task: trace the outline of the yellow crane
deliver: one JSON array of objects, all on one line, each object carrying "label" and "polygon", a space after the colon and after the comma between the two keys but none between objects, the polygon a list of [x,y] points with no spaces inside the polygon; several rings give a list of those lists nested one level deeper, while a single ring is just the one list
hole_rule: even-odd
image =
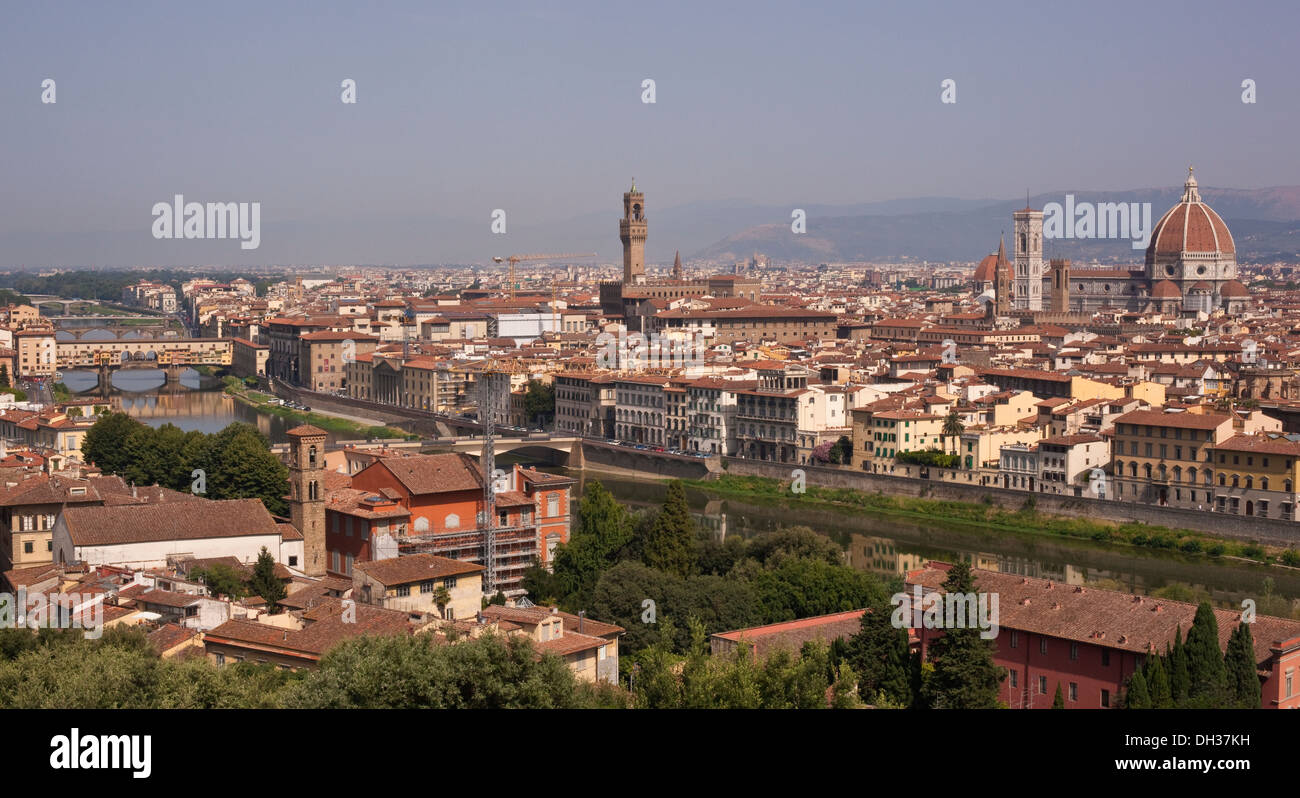
[{"label": "yellow crane", "polygon": [[493,261],[497,263],[508,263],[508,276],[507,281],[509,298],[514,299],[516,291],[516,264],[520,262],[584,258],[596,257],[597,253],[562,253],[558,254],[531,254],[513,255],[505,257],[493,257]]}]

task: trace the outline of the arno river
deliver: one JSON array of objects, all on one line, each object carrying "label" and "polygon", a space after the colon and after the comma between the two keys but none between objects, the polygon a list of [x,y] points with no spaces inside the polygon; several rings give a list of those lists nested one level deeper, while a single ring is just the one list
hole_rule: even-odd
[{"label": "arno river", "polygon": [[[253,424],[274,443],[284,442],[286,430],[294,426],[294,422],[275,416],[262,414],[224,394],[220,379],[201,376],[193,370],[187,370],[181,375],[180,386],[167,385],[162,370],[119,370],[112,373],[112,397],[125,412],[153,426],[171,423],[182,429],[213,433],[236,421]],[[64,384],[75,394],[98,398],[96,372],[70,370],[64,372]]]},{"label": "arno river", "polygon": [[[884,574],[900,574],[931,559],[952,560],[962,556],[978,566],[1076,584],[1143,593],[1178,584],[1209,594],[1218,605],[1238,604],[1247,597],[1258,601],[1260,611],[1284,612],[1285,603],[1264,604],[1265,591],[1288,602],[1300,598],[1300,570],[1261,567],[1191,555],[1044,537],[1032,534],[983,531],[944,522],[930,522],[824,507],[795,507],[755,503],[692,489],[687,494],[698,521],[713,535],[736,534],[749,538],[786,526],[805,524],[844,545],[851,566]],[[183,387],[165,386],[161,371],[125,371],[114,374],[114,393],[125,411],[152,425],[171,424],[212,433],[237,420],[254,424],[273,442],[281,442],[291,422],[259,414],[220,392],[220,383],[187,370],[181,381]],[[575,471],[580,491],[590,480],[598,479],[620,500],[634,509],[649,508],[662,502],[665,486],[659,482]],[[95,389],[95,374],[69,371],[64,381],[73,392]]]}]

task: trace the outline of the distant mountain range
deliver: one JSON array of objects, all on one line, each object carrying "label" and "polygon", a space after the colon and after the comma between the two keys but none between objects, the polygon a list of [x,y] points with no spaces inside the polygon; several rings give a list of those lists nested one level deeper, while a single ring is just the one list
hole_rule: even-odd
[{"label": "distant mountain range", "polygon": [[[617,221],[621,208],[616,193],[601,211],[545,222],[511,210],[508,236],[492,235],[487,211],[475,217],[452,217],[416,212],[398,217],[362,211],[346,219],[300,221],[280,216],[281,208],[263,207],[260,249],[243,251],[235,241],[153,240],[148,207],[141,207],[140,224],[131,230],[57,230],[0,234],[0,268],[162,266],[196,264],[229,267],[263,264],[397,264],[476,263],[491,267],[490,257],[529,252],[597,252],[601,263],[621,263]],[[687,261],[710,260],[724,265],[759,252],[779,262],[914,261],[976,261],[997,248],[999,233],[1012,229],[1012,212],[1024,206],[1024,199],[1002,200],[929,197],[843,205],[804,203],[776,206],[735,199],[663,207],[666,198],[647,185],[649,232],[646,255],[648,264],[670,265],[677,249]],[[1200,193],[1230,225],[1242,260],[1300,259],[1300,185],[1252,190],[1203,188]],[[1036,209],[1073,193],[1080,202],[1151,202],[1153,223],[1181,197],[1181,187],[1114,192],[1062,191],[1030,198]],[[1125,241],[1049,241],[1045,252],[1080,262],[1140,263],[1144,254]],[[794,207],[807,211],[807,233],[795,236],[789,228]]]},{"label": "distant mountain range", "polygon": [[[997,249],[999,234],[1012,228],[1012,212],[1025,206],[1023,200],[983,202],[934,198],[901,203],[881,203],[849,214],[837,207],[807,207],[807,233],[800,235],[792,234],[786,208],[783,220],[749,226],[734,234],[689,253],[692,258],[727,261],[743,259],[758,251],[776,260],[836,262],[907,259],[918,261],[975,261]],[[1202,197],[1229,225],[1241,260],[1265,260],[1300,257],[1300,185],[1252,190],[1201,188]],[[1153,224],[1182,197],[1182,187],[1111,192],[1065,191],[1031,197],[1030,206],[1041,209],[1048,202],[1064,203],[1066,194],[1073,194],[1077,202],[1151,202]],[[1144,252],[1133,249],[1128,240],[1070,240],[1047,240],[1045,254],[1070,258],[1078,262],[1141,262]]]}]

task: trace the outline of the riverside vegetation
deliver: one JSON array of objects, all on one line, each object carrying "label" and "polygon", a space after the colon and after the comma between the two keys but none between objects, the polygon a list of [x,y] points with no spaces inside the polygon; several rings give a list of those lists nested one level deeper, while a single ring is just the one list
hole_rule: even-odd
[{"label": "riverside vegetation", "polygon": [[792,493],[789,484],[772,478],[724,474],[713,480],[691,480],[687,484],[708,492],[745,498],[763,502],[779,502],[792,506],[809,503],[828,506],[869,509],[883,514],[944,521],[989,529],[1032,533],[1220,557],[1234,557],[1300,568],[1300,552],[1293,548],[1283,549],[1219,538],[1197,531],[1134,523],[1114,524],[1082,518],[1066,518],[1037,513],[1032,493],[1020,509],[1012,511],[994,506],[991,500],[979,503],[893,496],[841,488],[807,486],[805,493]]}]

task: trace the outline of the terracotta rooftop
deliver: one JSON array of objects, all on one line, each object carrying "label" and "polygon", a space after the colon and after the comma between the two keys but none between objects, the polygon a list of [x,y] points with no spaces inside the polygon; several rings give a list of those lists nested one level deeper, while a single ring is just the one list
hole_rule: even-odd
[{"label": "terracotta rooftop", "polygon": [[402,585],[427,580],[477,573],[485,570],[484,566],[429,554],[415,554],[389,559],[356,563],[355,569],[386,586]]}]

